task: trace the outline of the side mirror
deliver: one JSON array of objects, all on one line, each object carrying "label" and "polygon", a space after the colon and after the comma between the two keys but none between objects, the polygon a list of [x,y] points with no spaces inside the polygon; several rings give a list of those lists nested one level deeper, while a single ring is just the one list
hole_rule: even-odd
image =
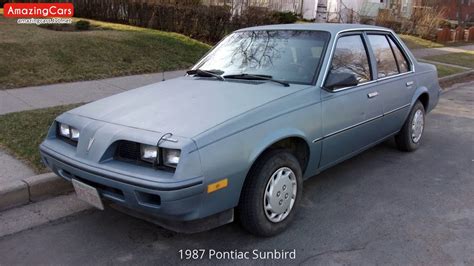
[{"label": "side mirror", "polygon": [[358,81],[355,75],[356,74],[341,72],[329,72],[329,74],[323,87],[331,91],[332,91],[338,88],[356,86],[358,83]]}]

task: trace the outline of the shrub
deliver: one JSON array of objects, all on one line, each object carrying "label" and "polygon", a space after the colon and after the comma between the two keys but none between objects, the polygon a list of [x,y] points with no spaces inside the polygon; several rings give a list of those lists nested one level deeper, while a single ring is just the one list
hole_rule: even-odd
[{"label": "shrub", "polygon": [[279,24],[288,24],[295,23],[298,19],[298,15],[292,12],[275,12],[274,11],[273,16]]},{"label": "shrub", "polygon": [[412,23],[412,28],[410,33],[421,37],[427,39],[432,39],[436,34],[438,28],[439,28],[440,24],[443,20],[444,15],[446,10],[444,9],[440,9],[433,7],[419,7],[413,9],[412,15],[410,19]]},{"label": "shrub", "polygon": [[453,28],[452,23],[447,20],[444,19],[440,21],[439,26],[440,27],[442,28],[447,27],[451,29]]},{"label": "shrub", "polygon": [[398,33],[400,33],[402,26],[402,25],[401,21],[396,18],[396,17],[392,15],[391,10],[387,9],[380,9],[378,14],[375,20],[376,25],[392,29],[393,30]]},{"label": "shrub", "polygon": [[265,24],[288,23],[296,22],[297,16],[289,12],[285,12],[279,14],[263,7],[248,6],[244,8],[235,8],[231,5],[206,5],[200,4],[204,1],[194,0],[179,0],[181,1],[159,0],[142,1],[134,0],[74,0],[75,16],[86,18],[110,22],[127,24],[142,27],[154,28],[160,30],[180,33],[193,38],[209,43],[216,43],[225,35],[235,30],[240,28]]},{"label": "shrub", "polygon": [[389,28],[398,33],[400,33],[402,28],[402,24],[400,21],[390,20],[382,20],[384,21],[380,21],[376,22],[376,25],[384,27]]},{"label": "shrub", "polygon": [[75,28],[78,30],[89,30],[90,28],[90,22],[86,20],[80,20],[75,23]]},{"label": "shrub", "polygon": [[366,17],[365,15],[365,17],[361,16],[360,19],[359,23],[361,24],[370,25],[375,25],[375,22],[374,18],[370,17]]}]

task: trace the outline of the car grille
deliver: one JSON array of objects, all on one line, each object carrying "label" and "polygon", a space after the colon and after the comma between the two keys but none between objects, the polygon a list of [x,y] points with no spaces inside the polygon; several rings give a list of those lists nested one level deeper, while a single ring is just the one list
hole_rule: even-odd
[{"label": "car grille", "polygon": [[137,162],[146,163],[146,162],[140,160],[140,144],[135,142],[127,141],[120,141],[118,144],[116,153],[116,157],[123,160],[128,160]]}]

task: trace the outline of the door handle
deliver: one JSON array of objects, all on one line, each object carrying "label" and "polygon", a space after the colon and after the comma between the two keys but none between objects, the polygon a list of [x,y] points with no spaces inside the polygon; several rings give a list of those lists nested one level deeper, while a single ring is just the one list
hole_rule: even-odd
[{"label": "door handle", "polygon": [[379,93],[375,91],[376,92],[372,92],[367,94],[368,98],[373,98],[377,96],[378,96]]},{"label": "door handle", "polygon": [[414,83],[414,81],[409,81],[407,82],[406,83],[407,88],[408,87],[413,85]]}]

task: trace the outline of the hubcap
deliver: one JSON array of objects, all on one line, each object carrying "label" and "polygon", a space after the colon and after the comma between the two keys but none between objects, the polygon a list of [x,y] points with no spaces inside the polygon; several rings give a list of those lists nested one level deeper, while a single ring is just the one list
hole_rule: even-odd
[{"label": "hubcap", "polygon": [[412,132],[411,136],[412,140],[414,143],[418,143],[421,138],[423,132],[424,126],[424,117],[422,110],[417,110],[414,115],[412,122]]},{"label": "hubcap", "polygon": [[266,186],[263,200],[264,206],[264,211],[266,216],[270,221],[275,223],[283,221],[291,211],[295,202],[297,191],[296,177],[293,171],[287,167],[282,167],[275,171],[270,178]]}]

